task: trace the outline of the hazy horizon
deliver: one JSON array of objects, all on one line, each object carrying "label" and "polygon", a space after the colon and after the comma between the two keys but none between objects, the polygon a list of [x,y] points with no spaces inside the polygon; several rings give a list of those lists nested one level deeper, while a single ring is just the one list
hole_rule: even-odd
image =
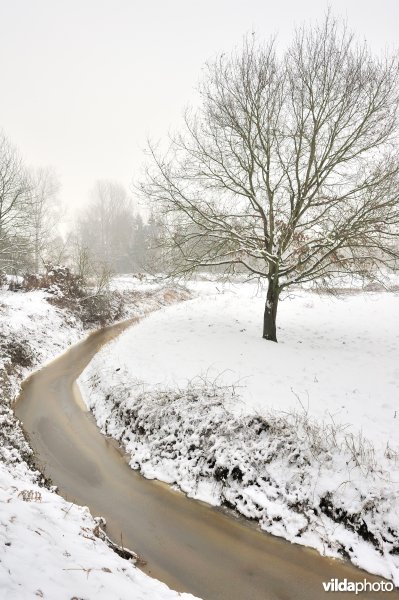
[{"label": "hazy horizon", "polygon": [[321,19],[330,5],[335,16],[346,18],[350,27],[360,39],[366,39],[375,53],[396,47],[399,7],[393,0],[383,0],[378,3],[336,0],[319,2],[311,1],[296,3],[291,0],[272,7],[259,0],[244,3],[224,0],[214,4],[207,0],[200,5],[176,0],[148,5],[127,0],[71,2],[43,0],[16,0],[12,3],[0,0],[0,54],[2,81],[0,128],[18,148],[29,166],[53,166],[61,179],[61,200],[73,210],[85,203],[97,179],[113,179],[128,188],[139,173],[144,160],[143,151],[147,138],[163,139],[171,127],[178,125],[183,109],[193,99],[203,64],[219,52],[228,52],[240,42],[246,33],[254,31],[260,40],[277,33],[279,43],[285,45],[289,40],[294,27],[305,22]]}]

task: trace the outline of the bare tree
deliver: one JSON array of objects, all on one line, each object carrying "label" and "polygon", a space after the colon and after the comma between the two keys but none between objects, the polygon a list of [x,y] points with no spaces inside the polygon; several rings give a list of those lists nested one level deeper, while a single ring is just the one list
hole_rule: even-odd
[{"label": "bare tree", "polygon": [[136,244],[138,241],[142,223],[140,218],[134,212],[133,205],[122,185],[112,181],[103,180],[97,182],[92,193],[91,203],[82,211],[78,224],[78,236],[81,246],[85,247],[92,259],[108,267],[117,272],[127,271],[136,266],[137,250]]},{"label": "bare tree", "polygon": [[29,250],[29,242],[27,230],[27,212],[29,204],[29,183],[25,168],[17,151],[1,131],[0,134],[0,266],[5,269],[14,268]]},{"label": "bare tree", "polygon": [[57,176],[51,167],[33,169],[30,174],[29,226],[32,240],[35,272],[39,272],[41,259],[45,260],[49,259],[52,252],[52,244],[59,245],[56,241],[58,234],[57,227],[61,214],[61,207],[57,196],[60,186]]},{"label": "bare tree", "polygon": [[244,270],[249,276],[266,280],[268,285],[263,324],[263,338],[275,341],[277,307],[282,290],[304,282],[322,282],[326,285],[349,272],[373,279],[381,267],[390,266],[398,254],[397,242],[399,217],[398,196],[398,56],[379,59],[372,56],[365,44],[358,45],[349,31],[329,14],[322,25],[299,30],[284,54],[276,54],[274,41],[262,47],[252,36],[246,39],[242,49],[228,56],[223,54],[208,66],[200,89],[201,103],[197,112],[186,112],[184,133],[173,137],[165,154],[150,146],[151,162],[142,190],[158,214],[162,214],[168,234],[164,238],[165,252],[169,252],[172,273],[184,273],[200,267],[219,267],[227,271]]}]

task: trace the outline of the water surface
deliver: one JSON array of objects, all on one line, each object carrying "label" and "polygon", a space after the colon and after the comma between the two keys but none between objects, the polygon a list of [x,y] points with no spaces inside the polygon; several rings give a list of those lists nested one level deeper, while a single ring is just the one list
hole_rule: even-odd
[{"label": "water surface", "polygon": [[[179,591],[190,592],[206,600],[318,600],[332,596],[323,591],[322,582],[335,578],[356,581],[379,581],[379,577],[373,577],[345,562],[321,557],[314,551],[261,532],[254,524],[229,512],[191,499],[160,482],[148,480],[130,468],[125,457],[115,442],[102,436],[91,414],[85,410],[75,381],[101,346],[135,322],[131,320],[92,334],[26,380],[14,411],[23,424],[35,453],[38,466],[59,488],[60,493],[69,501],[88,506],[94,515],[106,517],[108,533],[113,540],[136,551],[148,562],[141,569]],[[351,593],[334,593],[332,598],[399,598],[399,593],[365,593],[358,596]]]}]

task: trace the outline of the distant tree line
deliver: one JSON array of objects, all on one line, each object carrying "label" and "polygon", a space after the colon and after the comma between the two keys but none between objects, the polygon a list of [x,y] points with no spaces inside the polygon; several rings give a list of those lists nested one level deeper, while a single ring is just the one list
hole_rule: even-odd
[{"label": "distant tree line", "polygon": [[78,214],[68,234],[62,236],[59,227],[65,215],[59,200],[60,181],[52,167],[29,168],[25,165],[17,149],[4,134],[0,132],[0,273],[7,274],[43,273],[49,263],[66,265],[86,279],[94,275],[152,270],[155,260],[151,250],[154,231],[153,219],[144,220],[123,186],[116,182],[103,180],[96,183],[89,202]]},{"label": "distant tree line", "polygon": [[97,263],[105,266],[115,273],[137,272],[149,268],[150,258],[149,254],[150,242],[150,225],[145,223],[140,213],[136,211],[132,200],[128,195],[124,187],[115,181],[101,180],[96,183],[91,195],[91,201],[82,211],[78,217],[74,234],[75,251],[85,254],[89,258]]}]

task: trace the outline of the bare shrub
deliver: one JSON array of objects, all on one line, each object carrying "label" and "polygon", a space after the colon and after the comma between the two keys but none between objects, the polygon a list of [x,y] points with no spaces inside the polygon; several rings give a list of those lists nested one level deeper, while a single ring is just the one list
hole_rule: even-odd
[{"label": "bare shrub", "polygon": [[41,502],[42,500],[42,496],[40,492],[35,490],[31,490],[25,489],[26,490],[21,490],[18,495],[18,497],[22,498],[23,501],[28,502]]},{"label": "bare shrub", "polygon": [[35,273],[26,273],[23,279],[22,286],[23,291],[29,291],[41,289],[56,297],[78,298],[84,295],[83,282],[82,278],[78,275],[73,274],[69,268],[65,266],[56,266],[49,264],[45,264],[45,273],[40,275]]},{"label": "bare shrub", "polygon": [[82,275],[73,273],[68,267],[46,264],[44,274],[29,273],[24,276],[22,286],[23,291],[42,290],[48,293],[48,301],[60,308],[69,310],[87,326],[104,326],[117,320],[122,319],[125,313],[125,302],[123,294],[109,289],[110,273],[107,269],[102,269],[98,272],[96,277],[87,282]]},{"label": "bare shrub", "polygon": [[33,357],[31,349],[28,340],[14,339],[6,339],[0,342],[0,346],[2,353],[13,365],[17,365],[24,368],[29,367],[33,364]]},{"label": "bare shrub", "polygon": [[91,295],[81,300],[80,305],[80,311],[79,315],[85,325],[89,326],[99,324],[103,326],[122,319],[125,314],[125,302],[123,294],[116,291],[111,291],[107,290],[103,292]]}]

